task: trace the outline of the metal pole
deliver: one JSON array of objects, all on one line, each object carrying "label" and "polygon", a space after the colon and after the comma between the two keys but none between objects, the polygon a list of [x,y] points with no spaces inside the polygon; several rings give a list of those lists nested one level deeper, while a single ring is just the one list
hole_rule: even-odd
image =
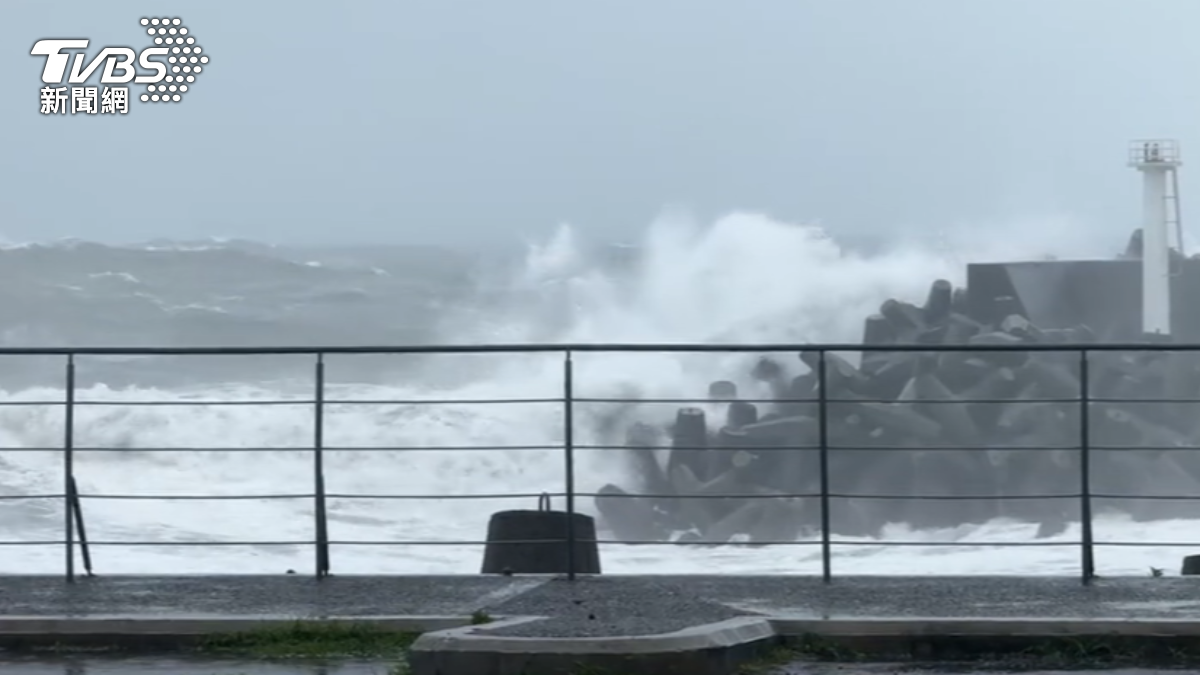
[{"label": "metal pole", "polygon": [[575,515],[575,484],[573,422],[573,364],[571,351],[564,352],[564,430],[565,478],[567,533],[567,560],[568,580],[574,581],[576,577],[576,548]]},{"label": "metal pole", "polygon": [[78,539],[84,567],[85,574],[89,577],[93,576],[93,568],[85,525],[81,509],[81,504],[77,486],[73,476],[70,480],[71,494],[71,503],[73,507],[75,524],[78,534]]},{"label": "metal pole", "polygon": [[320,579],[328,575],[330,565],[329,558],[326,503],[326,493],[323,460],[325,366],[322,353],[317,353],[315,366],[314,419],[314,506],[316,551],[315,555],[316,577]]},{"label": "metal pole", "polygon": [[819,460],[820,482],[820,501],[822,564],[823,581],[828,584],[832,581],[831,555],[829,463],[827,397],[826,353],[822,348],[819,352],[818,375]]},{"label": "metal pole", "polygon": [[1094,540],[1091,497],[1090,474],[1090,378],[1088,352],[1085,348],[1080,350],[1080,479],[1081,558],[1081,569],[1082,583],[1088,586],[1094,577],[1095,570],[1094,559]]},{"label": "metal pole", "polygon": [[73,583],[75,575],[73,552],[74,547],[73,492],[73,445],[75,390],[75,371],[74,354],[67,357],[65,385],[64,469],[64,488],[65,508],[64,512],[65,528],[65,566],[66,580]]}]

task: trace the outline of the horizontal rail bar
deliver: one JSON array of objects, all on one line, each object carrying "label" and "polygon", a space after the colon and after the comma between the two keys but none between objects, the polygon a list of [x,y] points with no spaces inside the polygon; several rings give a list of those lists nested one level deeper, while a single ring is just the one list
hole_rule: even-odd
[{"label": "horizontal rail bar", "polygon": [[[992,404],[999,405],[1060,403],[1065,404],[1079,404],[1080,397],[1064,398],[958,398],[907,400],[858,398],[850,399],[830,399],[825,402],[831,404],[856,404],[867,403],[903,406],[918,403],[922,405],[935,404]],[[818,398],[789,399],[720,399],[698,398],[575,398],[574,402],[583,403],[627,404],[631,403],[646,404],[714,404],[738,402],[771,404],[778,403],[819,403]],[[1088,402],[1096,403],[1200,403],[1200,398],[1100,398],[1088,396]]]},{"label": "horizontal rail bar", "polygon": [[[832,499],[899,501],[908,500],[931,501],[982,501],[1063,500],[1081,498],[1081,493],[1034,494],[1028,495],[929,495],[865,494],[830,492],[827,496]],[[542,497],[564,498],[566,493],[531,492],[522,493],[432,494],[382,494],[326,493],[327,498],[347,500],[473,500],[536,499]],[[78,494],[79,499],[93,500],[194,501],[215,501],[312,499],[315,495],[302,493],[282,494],[230,495],[94,494]],[[576,497],[616,499],[643,498],[647,499],[698,500],[740,499],[745,500],[814,499],[821,497],[820,493],[743,494],[697,494],[691,495],[632,493],[611,494],[607,493],[575,492]],[[1200,501],[1200,495],[1144,495],[1099,493],[1091,492],[1091,498],[1120,501]],[[30,494],[26,495],[0,495],[0,501],[39,500],[57,500],[65,498],[64,494]]]},{"label": "horizontal rail bar", "polygon": [[[252,399],[238,400],[234,399],[198,400],[182,398],[167,400],[129,400],[109,399],[77,400],[72,404],[77,407],[96,407],[119,406],[142,407],[173,407],[196,406],[269,406],[312,405],[314,401],[303,399],[266,399],[258,400]],[[57,405],[64,405],[61,401]]]},{"label": "horizontal rail bar", "polygon": [[[1081,492],[1070,492],[1066,494],[1036,495],[868,495],[848,492],[828,492],[831,500],[924,501],[985,501],[1078,500]],[[565,497],[567,492],[493,492],[489,494],[450,495],[397,495],[353,494],[349,492],[326,492],[326,497],[342,500],[533,500],[545,496],[557,498]],[[628,500],[632,498],[646,498],[652,500],[811,500],[821,496],[820,492],[798,492],[794,494],[765,495],[757,494],[697,495],[657,495],[644,492],[623,492],[619,494],[607,494],[603,492],[575,492],[575,497],[604,497],[608,500]],[[311,500],[314,495],[295,491],[294,494],[243,495],[78,495],[80,500],[177,501]],[[1189,502],[1200,501],[1200,495],[1120,495],[1103,492],[1089,492],[1097,500],[1132,501],[1166,501]],[[41,500],[61,500],[65,495],[41,495],[0,495],[0,501]]]},{"label": "horizontal rail bar", "polygon": [[973,352],[979,353],[1034,352],[1189,352],[1200,351],[1200,343],[1058,343],[1025,343],[1005,345],[951,344],[933,345],[915,344],[869,345],[846,343],[805,344],[801,343],[725,344],[691,343],[602,343],[510,344],[464,345],[319,346],[216,347],[0,347],[0,356],[172,356],[205,355],[212,356],[315,355],[319,353],[327,355],[483,354],[499,353],[560,354],[564,352],[697,353],[815,352]]},{"label": "horizontal rail bar", "polygon": [[[869,494],[829,492],[828,497],[832,499],[876,500],[894,501],[899,500],[940,501],[989,501],[1054,500],[1079,499],[1083,493],[1074,493],[999,495],[925,495]],[[761,500],[784,499],[813,499],[821,497],[821,493],[785,494],[695,494],[687,495],[665,494],[625,493],[616,494],[576,492],[576,497],[603,497],[607,499],[635,498],[689,500],[728,499]],[[1193,501],[1200,501],[1200,495],[1152,495],[1112,494],[1089,492],[1090,496],[1095,499],[1124,500]],[[342,495],[341,498],[355,498],[349,495]],[[409,498],[407,497],[379,497],[383,498]]]},{"label": "horizontal rail bar", "polygon": [[[240,400],[222,399],[181,399],[165,400],[77,399],[73,404],[77,406],[135,406],[139,407],[156,406],[260,406],[315,405],[316,399],[244,399]],[[349,405],[487,405],[512,404],[561,404],[562,398],[513,398],[506,399],[327,399],[322,402],[326,406]],[[65,405],[62,401],[37,403],[41,405]],[[14,402],[14,404],[30,405],[24,402]],[[0,402],[5,406],[8,402]]]},{"label": "horizontal rail bar", "polygon": [[[143,453],[178,452],[182,453],[203,452],[259,453],[274,452],[311,452],[314,448],[299,446],[287,446],[283,447],[253,447],[247,448],[229,447],[78,447],[73,450],[78,453],[110,453],[133,452]],[[401,446],[395,447],[379,446],[375,447],[369,446],[324,447],[325,451],[362,452],[387,452],[398,451],[403,452],[458,451],[508,451],[553,450],[561,448],[556,445],[517,445],[515,446]],[[0,452],[63,452],[62,448],[28,447],[0,447]]]},{"label": "horizontal rail bar", "polygon": [[[185,494],[173,495],[151,494],[78,494],[79,499],[94,500],[140,500],[193,501],[268,500],[313,499],[316,495],[312,493],[279,493],[273,494],[239,495],[212,495]],[[326,493],[326,498],[389,500],[469,500],[500,499],[535,499],[548,494],[553,497],[565,497],[565,493],[554,494],[542,492],[524,493],[435,494],[418,494],[406,495],[384,494],[348,494]],[[4,499],[14,499],[12,495]]]},{"label": "horizontal rail bar", "polygon": [[[314,405],[317,401],[309,399],[181,399],[131,400],[109,399],[76,400],[72,405],[97,407],[108,406],[152,407],[217,406],[269,406]],[[440,405],[487,405],[520,404],[529,405],[562,404],[562,398],[515,398],[505,399],[328,399],[323,403],[328,406]],[[817,404],[819,399],[722,399],[700,398],[577,398],[574,403],[619,404],[672,404],[711,405],[735,402],[759,404]],[[1077,404],[1080,399],[1076,398],[971,398],[925,399],[914,402],[922,405],[955,404],[1019,405],[1028,404]],[[1088,397],[1091,403],[1130,403],[1137,404],[1200,403],[1200,398],[1102,398]],[[914,401],[906,400],[854,398],[856,399],[830,399],[827,404],[841,404],[912,405]],[[30,401],[0,401],[0,406],[64,406],[64,401],[39,400]]]},{"label": "horizontal rail bar", "polygon": [[[314,399],[197,399],[179,398],[168,400],[85,399],[73,401],[75,406],[255,406],[315,405]],[[562,398],[511,398],[507,399],[325,399],[324,404],[329,406],[348,405],[445,405],[562,404]],[[717,404],[737,402],[761,404],[796,403],[819,403],[819,398],[777,399],[654,398],[575,398],[574,403],[631,404]],[[922,404],[986,404],[1005,405],[1022,404],[1079,403],[1079,398],[1011,398],[971,398],[925,399],[916,402]],[[1106,398],[1088,397],[1090,403],[1141,403],[1152,404],[1175,403],[1200,403],[1198,398]],[[855,398],[851,399],[828,399],[828,404],[861,404],[912,405],[914,401],[904,400]],[[59,400],[0,400],[0,406],[63,406],[66,402]]]},{"label": "horizontal rail bar", "polygon": [[[1081,446],[963,446],[897,445],[845,446],[831,444],[827,446],[830,451],[869,452],[874,451],[903,452],[916,452],[935,451],[939,452],[1028,451],[1081,451]],[[820,446],[794,445],[742,447],[738,446],[698,446],[688,447],[645,445],[628,446],[618,445],[579,445],[576,450],[666,450],[692,452],[715,451],[732,451],[744,450],[756,453],[761,452],[792,451],[818,451]],[[1133,451],[1181,451],[1200,450],[1200,446],[1102,446],[1090,445],[1088,449],[1114,452]]]},{"label": "horizontal rail bar", "polygon": [[[187,406],[309,406],[317,403],[311,399],[187,399],[157,400],[85,399],[72,402],[74,406],[182,407]],[[325,399],[325,406],[476,406],[499,405],[541,405],[562,404],[563,399]],[[963,404],[1009,406],[1017,405],[1078,404],[1079,399],[943,399],[918,401],[886,399],[829,399],[826,404],[846,405],[851,404],[868,404],[898,406],[910,406],[915,402],[921,405],[959,405]],[[746,404],[817,404],[818,399],[573,399],[576,404],[642,404],[711,405],[739,402]],[[1116,399],[1094,398],[1089,395],[1087,400],[1095,404],[1200,404],[1200,399],[1160,399],[1156,398]],[[27,401],[0,401],[0,406],[64,406],[66,402],[45,400]]]},{"label": "horizontal rail bar", "polygon": [[[929,446],[925,445],[915,446],[880,445],[876,446],[842,446],[831,444],[826,447],[831,451],[843,451],[859,452],[878,451],[901,452],[946,451],[979,452],[991,450],[1008,451],[1080,451],[1080,446]],[[755,446],[749,448],[741,446],[650,446],[646,445],[628,446],[606,445],[582,445],[575,448],[579,450],[620,450],[625,449],[682,451],[689,452],[722,451],[731,452],[744,450],[756,453],[762,451],[770,452],[779,451],[819,451],[821,446],[807,445]],[[1200,449],[1200,448],[1185,448],[1173,445],[1171,449]],[[1111,448],[1118,451],[1128,448]],[[1158,449],[1148,447],[1136,449]]]},{"label": "horizontal rail bar", "polygon": [[[1028,451],[1065,451],[1080,452],[1082,448],[1078,446],[971,446],[895,445],[845,446],[831,444],[826,447],[831,451],[868,452],[874,451],[903,452],[916,452],[935,451],[939,452]],[[624,449],[653,450],[679,450],[691,452],[714,451],[733,451],[744,450],[756,453],[760,452],[787,451],[818,451],[820,446],[755,446],[750,448],[735,446],[698,446],[688,447],[639,445],[633,446],[601,445],[579,445],[576,450],[620,450]],[[1126,452],[1149,451],[1165,452],[1170,451],[1191,451],[1200,450],[1200,446],[1108,446],[1091,444],[1088,451]]]},{"label": "horizontal rail bar", "polygon": [[[1031,548],[1080,547],[1081,541],[1027,541],[1023,542],[999,541],[962,542],[958,541],[858,541],[833,539],[830,544],[837,546],[916,547],[944,548],[949,547],[976,547],[999,548],[1022,547]],[[120,547],[249,547],[262,546],[281,547],[286,546],[307,547],[314,546],[317,542],[309,540],[291,541],[210,541],[188,542],[138,541],[89,541],[89,546]],[[606,545],[666,546],[727,546],[750,547],[775,546],[820,546],[822,541],[769,540],[740,542],[726,541],[632,541],[579,538],[576,543]],[[374,540],[329,540],[330,546],[485,546],[489,543],[484,541]],[[1095,541],[1095,546],[1129,547],[1140,546],[1158,548],[1181,547],[1197,547],[1200,542],[1151,542]],[[0,546],[63,546],[62,540],[40,540],[20,541],[0,540]],[[565,539],[509,540],[491,543],[505,545],[565,543]]]},{"label": "horizontal rail bar", "polygon": [[[1007,452],[1056,451],[1081,452],[1078,446],[901,446],[894,445],[857,446],[830,445],[828,450],[836,452],[982,452],[986,451]],[[525,445],[503,446],[325,446],[324,451],[343,452],[419,452],[536,451],[561,449],[556,445]],[[313,447],[287,446],[283,447],[109,447],[83,447],[73,449],[78,453],[120,453],[124,452],[159,453],[227,452],[232,453],[311,452]],[[632,449],[643,450],[666,450],[690,452],[747,450],[755,453],[791,451],[818,451],[819,446],[758,446],[751,448],[731,446],[684,447],[656,446],[578,445],[575,450],[619,451]],[[1177,452],[1200,451],[1200,446],[1102,446],[1091,445],[1089,451],[1116,452]],[[0,452],[62,452],[62,448],[32,447],[0,447]]]},{"label": "horizontal rail bar", "polygon": [[535,405],[550,404],[562,404],[563,398],[556,398],[541,397],[537,398],[474,399],[345,399],[327,398],[323,401],[326,406],[349,405],[484,405],[527,404]]}]

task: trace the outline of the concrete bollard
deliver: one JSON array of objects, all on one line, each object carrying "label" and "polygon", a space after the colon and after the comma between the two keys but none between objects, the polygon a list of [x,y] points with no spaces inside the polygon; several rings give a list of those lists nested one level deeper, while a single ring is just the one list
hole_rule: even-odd
[{"label": "concrete bollard", "polygon": [[[568,572],[567,512],[547,510],[515,510],[496,512],[490,519],[481,574],[564,574]],[[574,516],[575,556],[575,572],[581,574],[600,574],[601,570],[594,518],[577,512]]]}]

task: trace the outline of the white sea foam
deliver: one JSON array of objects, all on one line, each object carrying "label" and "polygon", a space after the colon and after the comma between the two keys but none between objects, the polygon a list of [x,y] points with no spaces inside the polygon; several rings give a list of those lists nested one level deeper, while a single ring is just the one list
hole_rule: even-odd
[{"label": "white sea foam", "polygon": [[[616,277],[591,264],[566,228],[532,251],[512,290],[522,302],[446,318],[446,337],[456,342],[856,342],[865,317],[892,295],[919,301],[934,278],[963,282],[964,260],[1107,255],[1124,242],[1100,242],[1083,228],[1055,220],[951,231],[938,246],[910,242],[873,256],[847,253],[817,228],[787,225],[757,214],[733,214],[705,228],[673,217],[653,224],[642,243],[644,263]],[[480,541],[490,513],[501,508],[533,506],[535,498],[386,500],[343,495],[445,495],[560,492],[564,485],[561,449],[511,450],[508,446],[556,446],[562,443],[562,412],[556,404],[338,405],[336,399],[374,400],[556,398],[562,394],[562,356],[433,357],[461,385],[439,390],[418,380],[392,386],[331,384],[324,442],[331,447],[480,446],[483,450],[454,452],[429,450],[328,451],[325,458],[332,538],[336,541]],[[313,491],[312,404],[286,406],[82,406],[77,412],[75,442],[79,448],[119,448],[119,452],[77,452],[75,472],[84,495],[306,495]],[[888,526],[883,538],[955,544],[936,547],[891,547],[870,539],[834,548],[835,572],[864,574],[1074,574],[1078,568],[1077,524],[1058,537],[1063,547],[1001,548],[972,543],[1032,541],[1036,524],[995,522],[943,531],[912,531],[901,525]],[[312,498],[181,502],[90,498],[85,502],[88,536],[96,541],[310,540],[314,532]],[[746,356],[585,353],[575,355],[577,395],[586,396],[696,397],[714,377],[732,378],[748,390],[757,385],[744,379]],[[820,548],[802,543],[792,547],[724,548],[607,545],[602,552],[607,572],[812,573],[819,570]],[[309,547],[129,547],[98,547],[92,552],[100,573],[277,572],[312,568]],[[334,546],[333,567],[340,573],[478,572],[480,545],[445,544],[432,546]],[[79,391],[79,400],[307,399],[306,388],[242,384],[209,391],[89,388]],[[4,405],[0,410],[0,446],[28,448],[62,446],[62,407]],[[0,495],[62,492],[61,452],[0,453]],[[1,500],[7,540],[56,540],[62,538],[62,502]],[[1101,574],[1144,574],[1150,566],[1171,567],[1187,547],[1106,547],[1097,554]],[[1136,523],[1104,516],[1095,525],[1100,541],[1186,541],[1199,522]],[[0,573],[47,573],[62,569],[62,547],[8,547],[0,559]],[[580,450],[577,468],[579,490],[628,479],[613,452]],[[596,444],[595,424],[607,409],[578,405],[578,444]],[[8,391],[7,400],[62,400],[62,390]],[[150,448],[277,448],[266,452],[150,452]],[[671,408],[644,408],[643,419],[667,419]],[[336,381],[337,359],[330,359],[331,380]]]}]

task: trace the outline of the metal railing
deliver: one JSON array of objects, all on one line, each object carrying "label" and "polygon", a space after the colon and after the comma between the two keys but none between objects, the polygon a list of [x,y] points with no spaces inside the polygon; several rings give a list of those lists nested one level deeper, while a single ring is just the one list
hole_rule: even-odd
[{"label": "metal railing", "polygon": [[[1093,529],[1093,499],[1141,499],[1200,500],[1200,495],[1157,496],[1097,495],[1091,490],[1092,450],[1090,408],[1098,402],[1200,403],[1200,399],[1101,399],[1091,396],[1089,355],[1099,352],[1200,352],[1200,344],[1134,344],[911,345],[870,346],[847,344],[669,345],[619,344],[282,348],[0,348],[0,356],[65,356],[64,398],[60,401],[4,401],[0,405],[62,405],[64,414],[62,495],[2,495],[3,500],[60,498],[65,505],[63,541],[0,541],[0,546],[64,545],[65,578],[76,579],[75,554],[80,551],[86,575],[93,575],[91,548],[97,546],[221,546],[266,545],[313,546],[315,576],[320,579],[331,574],[331,546],[382,545],[409,546],[449,544],[485,545],[483,541],[334,541],[329,537],[329,498],[537,498],[542,503],[551,496],[563,497],[567,514],[576,514],[576,498],[600,496],[576,489],[576,453],[581,450],[618,450],[627,446],[576,444],[576,406],[595,403],[700,403],[712,399],[625,399],[580,397],[576,393],[574,355],[590,353],[754,353],[806,352],[818,354],[816,399],[803,399],[819,409],[818,445],[810,448],[780,447],[772,450],[810,450],[818,452],[819,490],[818,494],[764,495],[722,495],[718,498],[816,498],[820,505],[820,540],[812,542],[765,542],[769,544],[811,544],[820,546],[822,576],[827,583],[832,578],[834,546],[859,543],[834,540],[830,521],[831,499],[1023,499],[1031,496],[904,496],[836,494],[831,487],[831,449],[829,431],[829,405],[862,401],[829,398],[828,353],[980,352],[1076,353],[1080,390],[1077,399],[1002,399],[992,403],[1078,403],[1080,445],[1068,449],[1079,452],[1078,493],[1067,495],[1043,495],[1038,498],[1078,499],[1081,538],[1078,542],[949,542],[945,545],[981,547],[1079,545],[1081,581],[1086,584],[1095,578],[1095,547],[1100,546],[1184,546],[1180,542],[1096,542]],[[311,449],[313,465],[313,494],[233,496],[80,494],[76,483],[75,453],[87,451],[123,451],[117,448],[84,448],[76,446],[76,408],[87,405],[299,405],[312,405],[314,417],[312,448],[260,448],[264,451]],[[423,405],[446,404],[554,403],[563,405],[563,443],[500,447],[489,450],[560,450],[563,454],[563,491],[477,495],[387,495],[329,494],[326,485],[326,453],[332,451],[392,450],[484,450],[473,446],[409,447],[327,447],[324,422],[329,405]],[[327,400],[326,357],[331,355],[538,354],[561,354],[563,388],[561,398],[482,400]],[[229,356],[306,355],[315,357],[312,400],[173,400],[169,401],[77,400],[76,363],[77,356]],[[313,541],[88,542],[81,503],[93,499],[185,500],[236,499],[311,499],[314,507]],[[568,578],[576,578],[576,543],[617,544],[712,545],[718,542],[581,540],[574,528],[574,517],[565,518]],[[875,542],[879,546],[936,546],[942,542]],[[51,448],[0,447],[0,453],[55,450]],[[236,448],[175,448],[171,450],[232,450]],[[1143,450],[1200,450],[1189,448],[1135,448]],[[928,450],[963,450],[958,446]],[[681,495],[656,495],[681,500]]]},{"label": "metal railing", "polygon": [[1171,139],[1145,139],[1130,142],[1128,148],[1128,164],[1135,165],[1160,162],[1173,164],[1181,163],[1181,155],[1178,142]]}]

